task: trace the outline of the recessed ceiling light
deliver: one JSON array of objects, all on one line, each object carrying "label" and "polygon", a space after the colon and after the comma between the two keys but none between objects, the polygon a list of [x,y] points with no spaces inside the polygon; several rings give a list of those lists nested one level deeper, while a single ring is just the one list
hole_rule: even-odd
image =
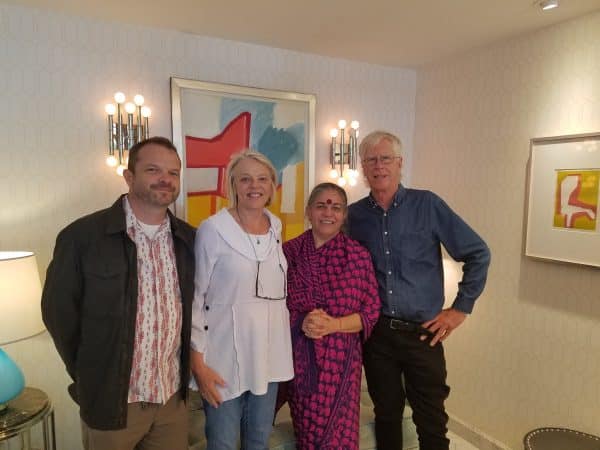
[{"label": "recessed ceiling light", "polygon": [[545,11],[548,10],[556,8],[559,4],[558,0],[541,0],[539,3],[540,8]]}]

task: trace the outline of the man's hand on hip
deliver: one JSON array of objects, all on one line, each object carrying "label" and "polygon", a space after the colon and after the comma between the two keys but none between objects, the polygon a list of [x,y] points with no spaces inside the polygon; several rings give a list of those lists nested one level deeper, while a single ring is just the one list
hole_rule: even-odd
[{"label": "man's hand on hip", "polygon": [[[422,327],[428,329],[432,337],[431,336],[430,346],[436,345],[438,341],[441,342],[445,340],[452,332],[455,329],[462,324],[465,319],[467,314],[452,308],[442,310],[435,318],[422,324]],[[420,339],[425,340],[428,336],[424,334]]]}]

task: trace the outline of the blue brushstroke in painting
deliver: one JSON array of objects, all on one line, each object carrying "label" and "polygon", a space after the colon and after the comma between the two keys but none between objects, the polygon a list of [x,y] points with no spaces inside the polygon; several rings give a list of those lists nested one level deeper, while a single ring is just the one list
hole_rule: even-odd
[{"label": "blue brushstroke in painting", "polygon": [[220,121],[220,129],[224,129],[233,119],[243,112],[250,112],[251,118],[250,147],[259,151],[269,158],[277,170],[279,180],[281,180],[281,172],[285,167],[304,161],[304,147],[305,125],[301,123],[296,123],[285,129],[273,127],[275,102],[258,101],[222,98]]}]

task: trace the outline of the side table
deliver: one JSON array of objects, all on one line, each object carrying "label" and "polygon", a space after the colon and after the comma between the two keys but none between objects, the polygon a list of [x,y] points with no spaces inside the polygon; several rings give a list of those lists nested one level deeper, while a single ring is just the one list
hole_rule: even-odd
[{"label": "side table", "polygon": [[0,442],[11,438],[17,436],[21,437],[21,445],[23,450],[31,450],[31,428],[41,422],[42,426],[44,450],[56,450],[54,412],[50,401],[47,395],[42,391],[36,388],[26,387],[20,395],[9,402],[7,408],[0,412]]}]

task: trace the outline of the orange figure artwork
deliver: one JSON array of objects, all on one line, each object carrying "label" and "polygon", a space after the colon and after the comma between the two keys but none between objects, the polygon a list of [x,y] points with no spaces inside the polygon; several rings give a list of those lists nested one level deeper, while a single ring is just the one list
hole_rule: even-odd
[{"label": "orange figure artwork", "polygon": [[597,227],[597,219],[599,196],[599,188],[600,170],[557,170],[555,197],[554,227],[575,230],[595,231]]}]

